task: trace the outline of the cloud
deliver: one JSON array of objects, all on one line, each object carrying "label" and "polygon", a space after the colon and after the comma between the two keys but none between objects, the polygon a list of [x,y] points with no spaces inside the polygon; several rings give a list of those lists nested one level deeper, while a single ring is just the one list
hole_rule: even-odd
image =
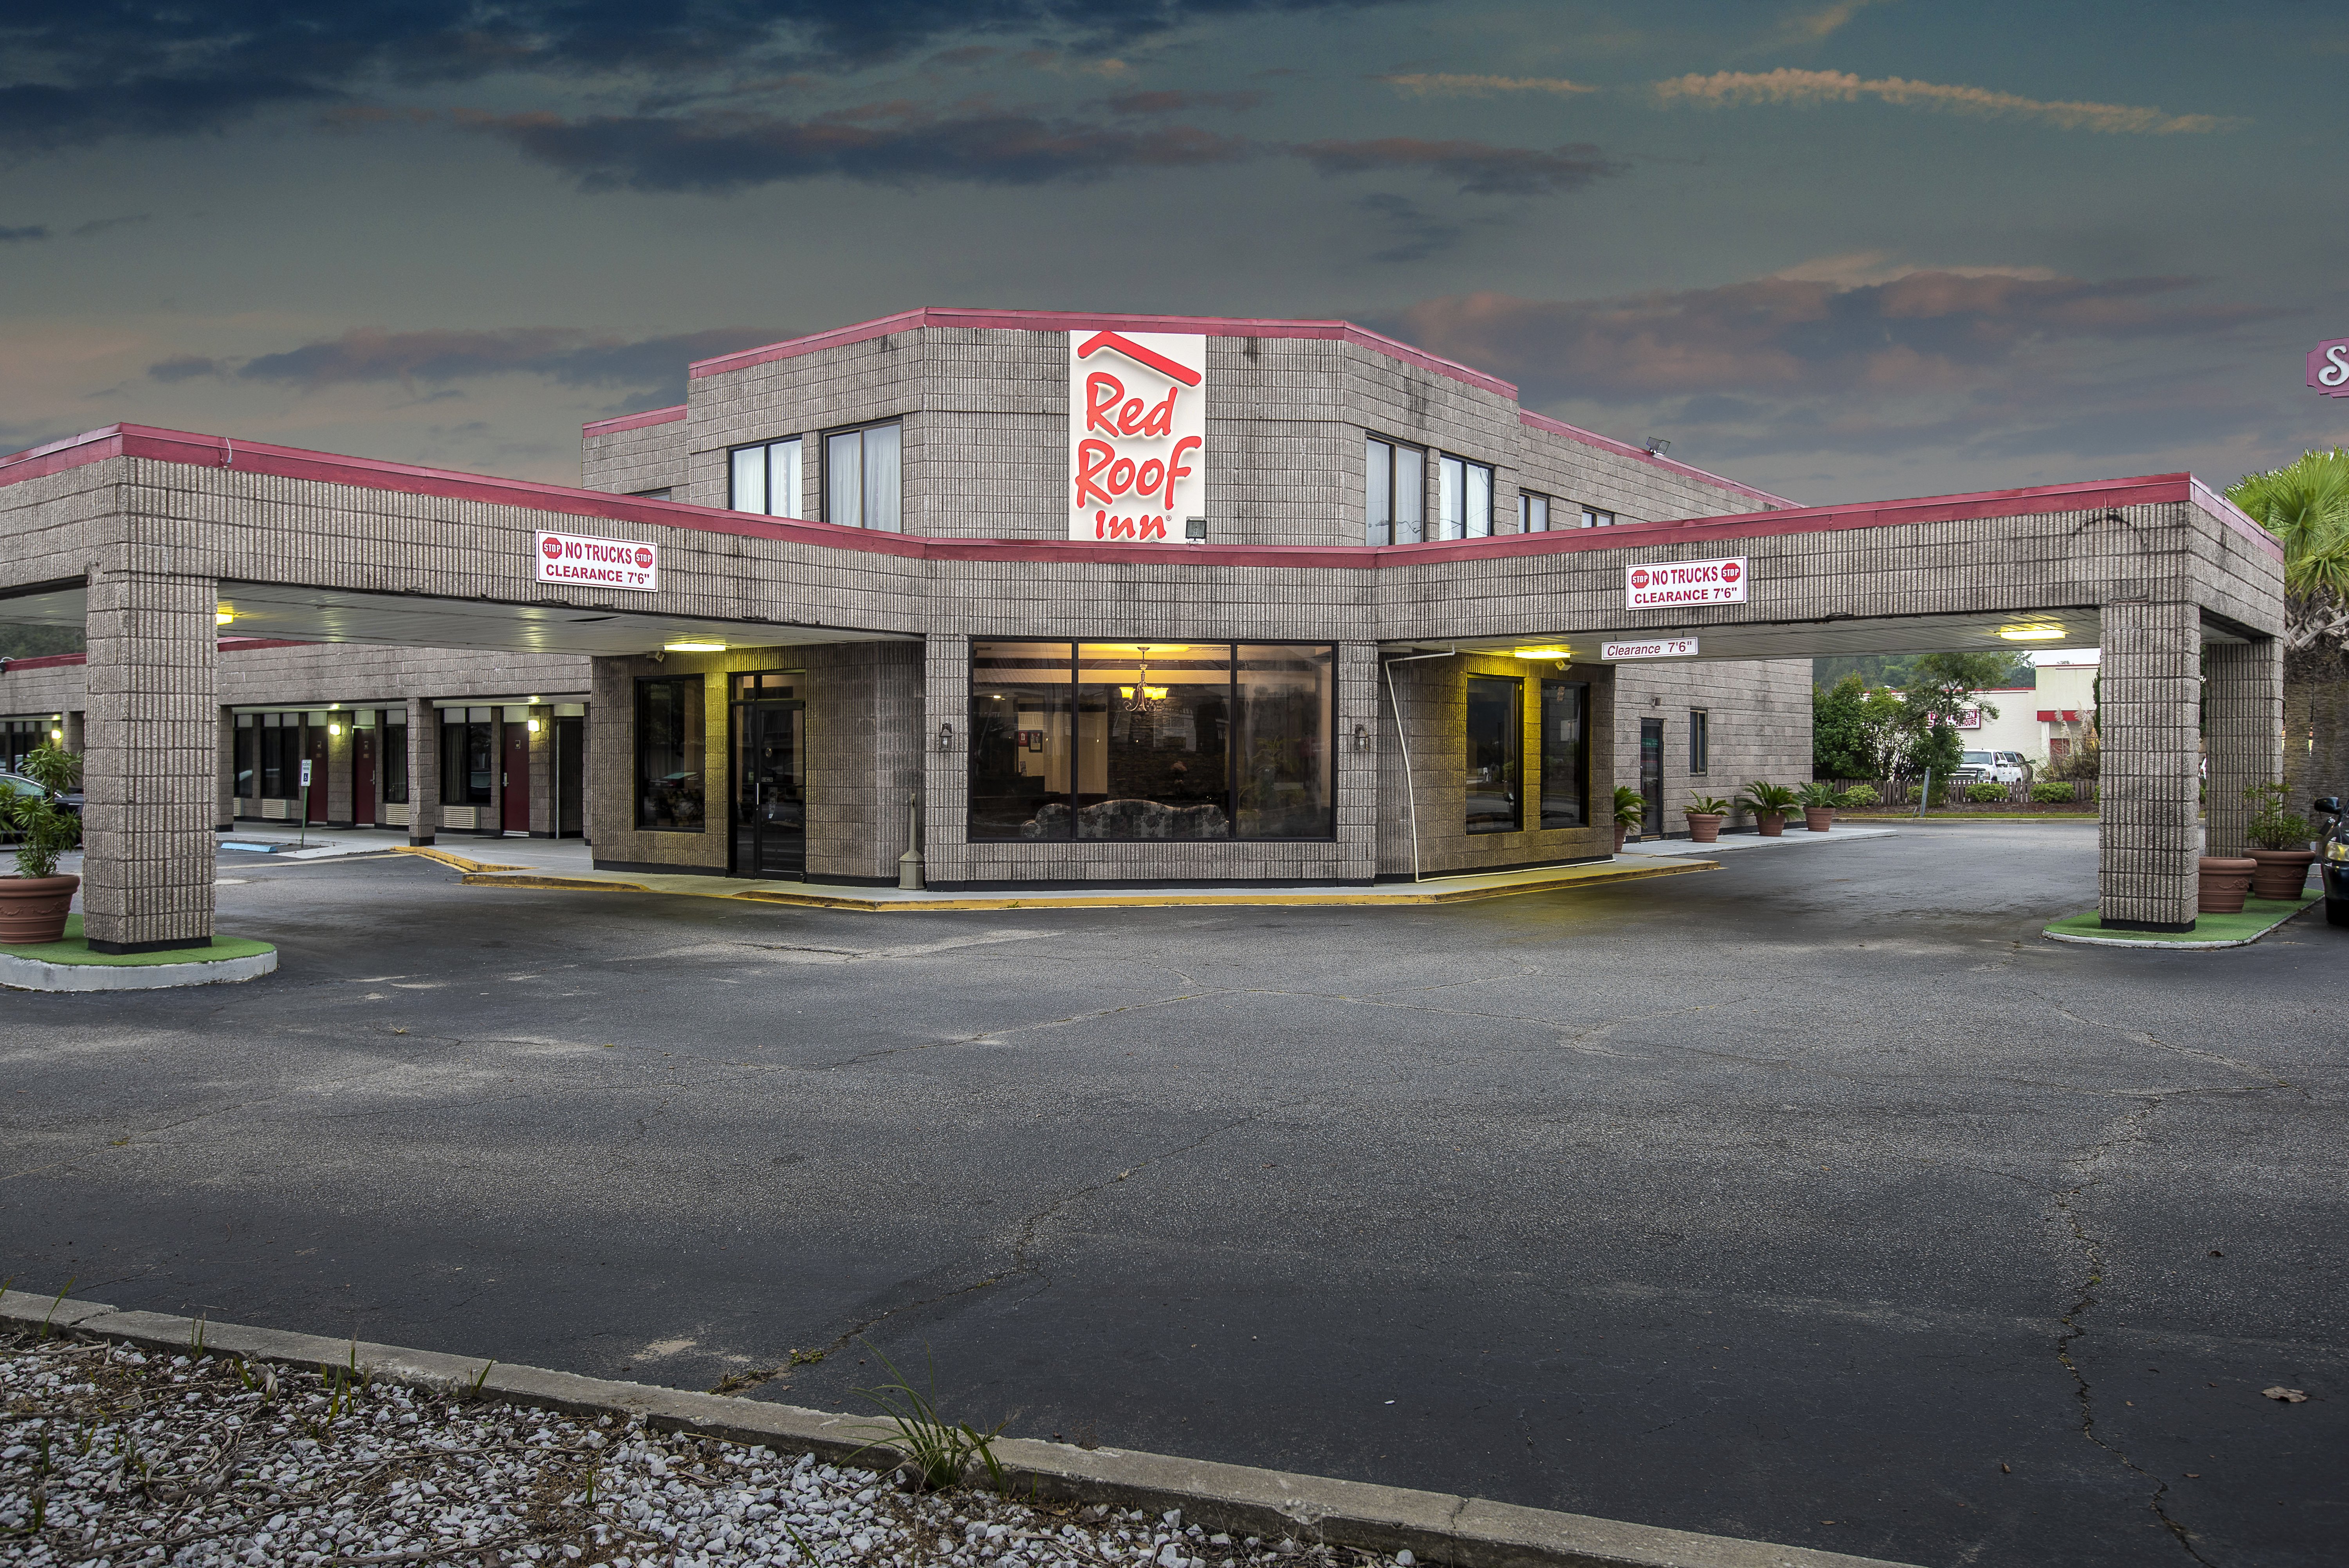
[{"label": "cloud", "polygon": [[1499,147],[1478,141],[1387,138],[1366,140],[1325,140],[1303,144],[1295,149],[1325,175],[1404,171],[1419,171],[1458,182],[1460,190],[1467,193],[1516,195],[1550,194],[1582,189],[1599,179],[1624,172],[1625,165],[1605,159],[1596,146],[1585,143],[1567,144],[1549,150]]},{"label": "cloud", "polygon": [[1264,102],[1265,94],[1254,91],[1215,92],[1162,89],[1123,93],[1102,100],[1102,106],[1113,114],[1134,116],[1150,116],[1202,109],[1219,109],[1237,112],[1256,109]]},{"label": "cloud", "polygon": [[689,5],[628,5],[596,0],[345,0],[327,17],[307,0],[243,0],[237,5],[156,6],[129,0],[12,0],[0,27],[0,150],[39,152],[123,137],[171,137],[219,130],[275,108],[340,101],[389,83],[415,87],[499,78],[655,83],[800,67],[831,69],[875,64],[944,45],[943,64],[989,39],[1043,45],[1072,68],[1113,72],[1109,51],[1223,15],[1354,9],[1381,0],[736,0]]},{"label": "cloud", "polygon": [[1763,104],[1809,107],[1870,98],[1897,106],[1988,117],[2032,119],[2061,129],[2115,134],[2200,134],[2232,129],[2241,121],[2202,114],[2171,115],[2158,109],[2082,101],[2044,101],[1974,87],[1935,84],[1894,78],[1864,79],[1853,73],[1782,68],[1764,73],[1721,72],[1707,76],[1692,74],[1654,84],[1655,98],[1661,105],[1722,108]]},{"label": "cloud", "polygon": [[181,355],[149,367],[149,377],[168,384],[210,376],[292,386],[310,392],[341,385],[390,383],[413,392],[418,382],[435,386],[507,374],[537,376],[568,387],[624,389],[638,401],[683,400],[687,365],[693,361],[790,337],[789,330],[738,327],[630,340],[572,327],[540,327],[496,329],[450,328],[395,331],[380,327],[356,328],[336,337],[240,360]]},{"label": "cloud", "polygon": [[1824,40],[1851,22],[1857,14],[1874,5],[1885,4],[1888,0],[1836,0],[1831,4],[1814,10],[1798,12],[1787,17],[1782,25],[1781,31],[1787,38],[1811,42]]},{"label": "cloud", "polygon": [[26,243],[45,240],[51,237],[51,231],[45,225],[29,225],[26,226],[0,226],[0,244]]},{"label": "cloud", "polygon": [[1448,73],[1387,74],[1371,78],[1385,82],[1413,97],[1450,96],[1486,97],[1497,93],[1537,92],[1566,96],[1596,92],[1599,88],[1563,78],[1514,78],[1502,76]]},{"label": "cloud", "polygon": [[2186,299],[2197,279],[2146,276],[2097,281],[1987,271],[1916,268],[1884,282],[1847,283],[1775,276],[1710,288],[1583,301],[1544,301],[1485,293],[1428,300],[1403,312],[1397,328],[1408,340],[1520,381],[1529,398],[1649,399],[1662,395],[1880,396],[1992,383],[2029,352],[2050,342],[2191,339],[2280,313]]},{"label": "cloud", "polygon": [[1388,248],[1370,254],[1372,261],[1401,263],[1423,260],[1451,247],[1465,231],[1465,224],[1437,220],[1404,196],[1388,193],[1373,193],[1361,198],[1356,205],[1384,219],[1395,239]]},{"label": "cloud", "polygon": [[140,224],[151,221],[151,213],[135,213],[102,218],[85,222],[70,231],[71,236],[79,239],[93,238],[117,228]]},{"label": "cloud", "polygon": [[1182,125],[1132,130],[981,106],[939,114],[911,100],[860,106],[802,120],[734,113],[681,117],[616,116],[568,120],[551,115],[463,115],[460,123],[512,144],[526,156],[573,174],[585,189],[726,192],[772,182],[833,177],[899,187],[936,181],[993,185],[1023,185],[1096,180],[1135,169],[1194,168],[1237,161],[1258,155],[1257,144]]}]

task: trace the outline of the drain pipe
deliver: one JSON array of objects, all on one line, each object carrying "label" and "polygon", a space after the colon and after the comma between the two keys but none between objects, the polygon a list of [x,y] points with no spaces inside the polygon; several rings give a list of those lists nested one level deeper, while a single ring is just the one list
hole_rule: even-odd
[{"label": "drain pipe", "polygon": [[1415,655],[1381,661],[1391,702],[1397,726],[1398,741],[1404,768],[1407,802],[1411,823],[1413,877],[1414,884],[1422,881],[1419,838],[1417,831],[1415,788],[1405,731],[1392,675],[1392,669],[1397,664],[1424,659],[1455,657],[1459,651],[1455,645],[1444,652]]}]

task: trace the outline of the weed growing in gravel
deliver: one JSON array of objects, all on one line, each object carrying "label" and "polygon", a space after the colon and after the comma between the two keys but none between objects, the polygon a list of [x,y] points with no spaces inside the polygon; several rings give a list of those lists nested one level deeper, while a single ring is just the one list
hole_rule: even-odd
[{"label": "weed growing in gravel", "polygon": [[1004,1470],[991,1446],[1002,1431],[1002,1423],[984,1434],[969,1424],[948,1421],[937,1411],[934,1358],[929,1364],[927,1391],[915,1388],[891,1358],[866,1341],[860,1341],[889,1370],[891,1380],[872,1388],[859,1388],[854,1391],[884,1412],[884,1423],[866,1428],[886,1434],[851,1455],[852,1460],[876,1449],[888,1449],[899,1453],[921,1490],[937,1491],[960,1484],[974,1459],[983,1464],[994,1490],[1003,1490]]}]

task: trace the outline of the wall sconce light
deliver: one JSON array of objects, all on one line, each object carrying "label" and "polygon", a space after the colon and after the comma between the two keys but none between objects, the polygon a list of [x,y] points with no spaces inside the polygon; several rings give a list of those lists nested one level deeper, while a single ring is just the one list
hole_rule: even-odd
[{"label": "wall sconce light", "polygon": [[939,729],[937,738],[938,751],[950,753],[953,748],[954,732],[951,723],[942,723]]},{"label": "wall sconce light", "polygon": [[1359,722],[1353,727],[1352,741],[1354,749],[1358,751],[1368,751],[1371,747],[1371,736],[1366,725]]},{"label": "wall sconce light", "polygon": [[541,730],[541,722],[535,718],[531,718],[526,722],[527,732],[533,734],[539,733]]},{"label": "wall sconce light", "polygon": [[50,741],[54,743],[61,744],[64,738],[64,732],[61,728],[53,728],[49,733]]},{"label": "wall sconce light", "polygon": [[343,726],[338,722],[331,722],[328,726],[330,737],[339,737],[343,731]]}]

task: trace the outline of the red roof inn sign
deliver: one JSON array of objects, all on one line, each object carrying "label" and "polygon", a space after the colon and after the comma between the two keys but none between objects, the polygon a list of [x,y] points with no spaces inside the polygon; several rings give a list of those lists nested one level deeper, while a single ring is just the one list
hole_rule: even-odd
[{"label": "red roof inn sign", "polygon": [[1071,499],[1068,537],[1090,541],[1163,542],[1185,537],[1184,520],[1204,515],[1206,337],[1195,335],[1102,332],[1069,334]]},{"label": "red roof inn sign", "polygon": [[2349,338],[2323,341],[2310,351],[2307,358],[2307,386],[2332,397],[2349,397]]}]

